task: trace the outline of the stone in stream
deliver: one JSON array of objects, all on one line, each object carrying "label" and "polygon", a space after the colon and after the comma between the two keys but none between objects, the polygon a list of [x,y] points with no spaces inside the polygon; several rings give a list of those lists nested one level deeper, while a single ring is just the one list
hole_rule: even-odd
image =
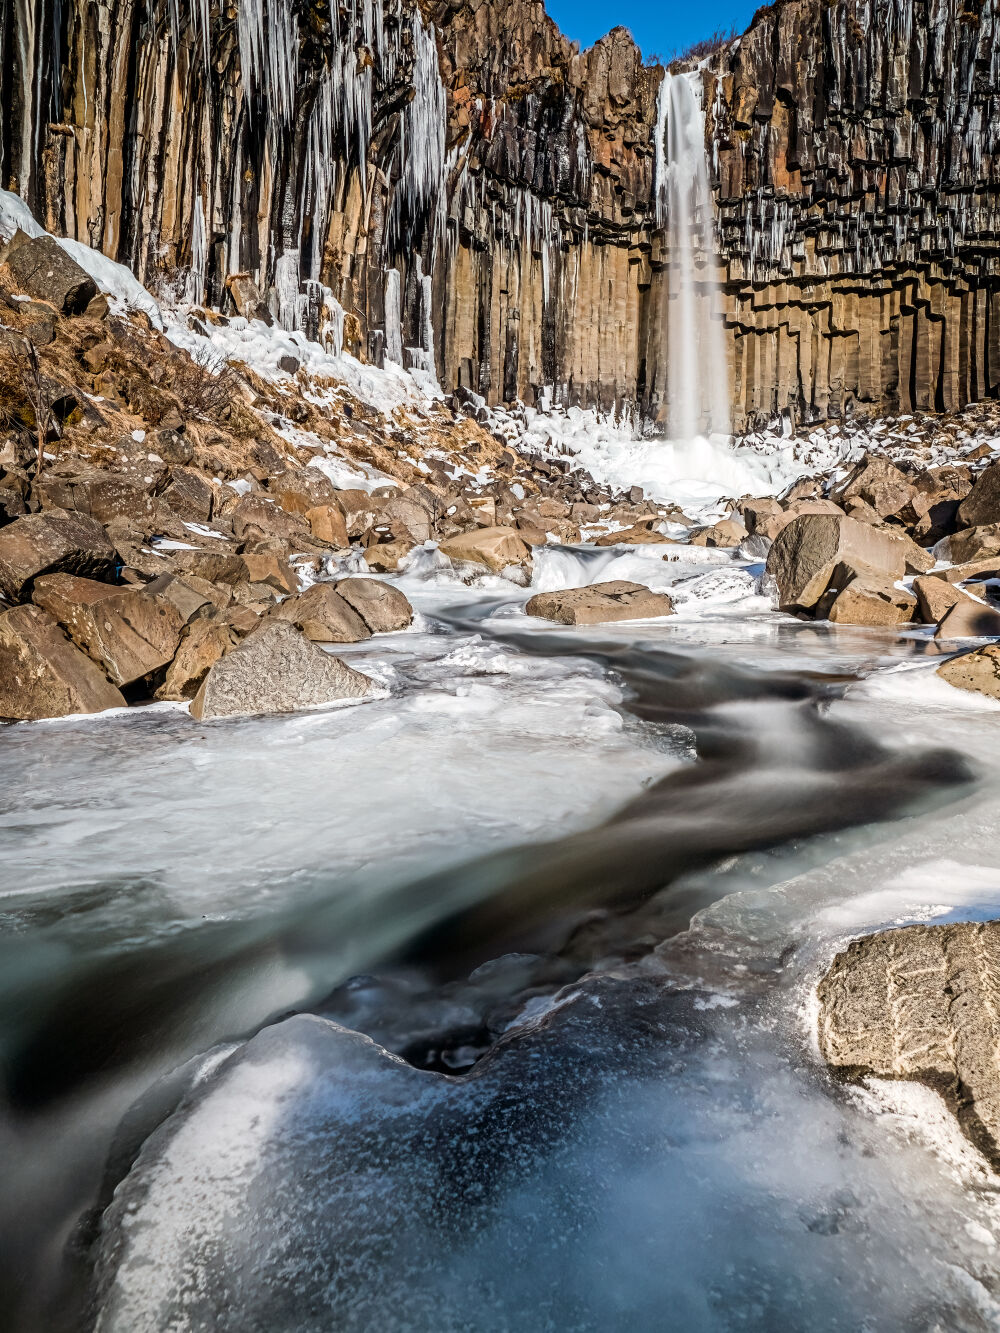
[{"label": "stone in stream", "polygon": [[172,601],[150,593],[143,587],[111,585],[62,573],[42,576],[35,581],[32,600],[57,621],[77,646],[93,659],[116,686],[128,685],[167,665],[176,653],[185,620]]},{"label": "stone in stream", "polygon": [[721,520],[709,527],[703,528],[690,538],[690,545],[697,546],[725,548],[736,548],[748,535],[748,529],[740,519],[731,517]]},{"label": "stone in stream", "polygon": [[218,717],[294,712],[344,699],[365,697],[376,688],[371,680],[313,644],[288,621],[269,619],[211,667],[191,705],[191,715],[200,721]]},{"label": "stone in stream", "polygon": [[59,510],[51,510],[17,519],[0,530],[0,592],[13,601],[23,600],[36,576],[46,573],[63,572],[99,578],[111,577],[115,564],[115,552],[101,525],[88,516]]},{"label": "stone in stream", "polygon": [[526,603],[525,610],[527,614],[568,625],[586,625],[617,621],[663,617],[673,614],[673,601],[667,594],[654,592],[644,585],[621,580],[537,594]]},{"label": "stone in stream", "polygon": [[350,643],[362,641],[370,637],[371,631],[363,618],[339,593],[332,583],[322,582],[314,584],[303,592],[287,598],[269,612],[269,617],[295,624],[312,642],[337,643]]},{"label": "stone in stream", "polygon": [[920,617],[925,624],[937,624],[955,604],[964,600],[970,600],[963,591],[943,579],[929,575],[914,578],[913,590],[917,598]]},{"label": "stone in stream", "polygon": [[407,628],[412,622],[413,616],[412,607],[403,593],[384,581],[360,577],[340,579],[334,586],[338,595],[354,609],[373,633],[393,632]]},{"label": "stone in stream", "polygon": [[987,921],[935,926],[918,925],[883,931],[855,941],[837,957],[819,985],[819,1045],[824,1058],[844,1079],[857,1080],[867,1075],[920,1081],[940,1092],[957,1116],[963,1131],[997,1168],[1000,1162],[1000,921]]},{"label": "stone in stream", "polygon": [[917,599],[871,569],[841,562],[835,569],[827,592],[817,607],[817,616],[826,618],[835,623],[863,626],[890,626],[908,623],[913,620],[917,607]]},{"label": "stone in stream", "polygon": [[842,563],[866,567],[891,584],[902,577],[906,567],[906,554],[901,541],[869,525],[840,515],[799,515],[778,534],[768,555],[766,569],[777,585],[780,609],[809,609],[816,605],[826,591],[836,567]]},{"label": "stone in stream", "polygon": [[668,537],[655,529],[639,524],[620,531],[607,533],[597,538],[594,544],[600,547],[608,547],[621,544],[626,545],[653,544],[663,545],[668,544],[672,545],[677,544],[674,539]]},{"label": "stone in stream", "polygon": [[96,713],[106,709],[125,706],[125,699],[100,668],[65,636],[52,616],[37,606],[26,604],[0,614],[0,717],[22,720],[34,720],[80,713]]},{"label": "stone in stream", "polygon": [[1000,700],[1000,644],[990,644],[971,652],[950,659],[937,668],[936,674],[948,683],[960,689],[982,694]]},{"label": "stone in stream", "polygon": [[490,571],[498,574],[512,567],[526,568],[530,566],[532,558],[530,549],[515,529],[500,526],[479,529],[449,538],[440,543],[439,549],[453,561],[475,563],[485,566]]}]

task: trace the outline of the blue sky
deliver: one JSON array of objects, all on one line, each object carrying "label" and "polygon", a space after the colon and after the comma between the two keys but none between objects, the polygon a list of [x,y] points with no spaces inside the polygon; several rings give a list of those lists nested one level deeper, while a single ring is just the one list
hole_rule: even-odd
[{"label": "blue sky", "polygon": [[735,27],[741,31],[747,26],[754,12],[766,0],[716,0],[714,4],[680,3],[676,0],[630,0],[626,4],[610,6],[597,0],[545,0],[547,11],[566,35],[587,47],[617,24],[628,27],[646,57],[657,54],[667,59],[717,30]]}]

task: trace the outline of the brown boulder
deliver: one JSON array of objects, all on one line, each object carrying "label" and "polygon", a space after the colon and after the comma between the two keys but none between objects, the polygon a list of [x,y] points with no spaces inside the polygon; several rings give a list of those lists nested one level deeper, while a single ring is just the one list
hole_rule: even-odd
[{"label": "brown boulder", "polygon": [[90,517],[58,510],[51,510],[17,519],[0,529],[0,592],[12,601],[21,600],[27,593],[33,580],[43,573],[64,572],[100,578],[114,576],[115,552],[102,527]]},{"label": "brown boulder", "polygon": [[937,624],[942,618],[956,603],[967,599],[966,594],[953,585],[940,578],[927,575],[915,578],[913,585],[913,589],[916,596],[921,620],[927,624]]},{"label": "brown boulder", "polygon": [[342,511],[336,503],[314,507],[305,512],[305,517],[309,525],[312,537],[317,541],[335,548],[346,548],[349,544],[346,521]]},{"label": "brown boulder", "polygon": [[214,619],[202,618],[189,625],[185,630],[175,655],[166,672],[163,684],[155,691],[155,697],[160,700],[185,701],[194,697],[212,666],[223,656],[240,642],[240,635],[229,625]]},{"label": "brown boulder", "polygon": [[909,593],[896,587],[874,571],[841,563],[834,571],[829,589],[817,608],[817,616],[824,616],[833,623],[866,626],[891,626],[912,622],[917,608],[917,600]]},{"label": "brown boulder", "polygon": [[191,705],[191,715],[199,720],[217,717],[291,712],[343,699],[364,697],[374,690],[374,682],[316,646],[287,621],[269,619],[211,667]]},{"label": "brown boulder", "polygon": [[411,488],[401,494],[393,496],[386,500],[378,517],[378,525],[388,525],[396,529],[399,536],[408,535],[418,545],[430,540],[433,535],[433,509],[426,501],[423,495],[415,493],[416,488]]},{"label": "brown boulder", "polygon": [[799,515],[781,531],[774,541],[767,558],[766,569],[777,585],[779,604],[782,609],[807,609],[815,606],[826,590],[837,565],[843,563],[857,567],[864,566],[889,583],[901,578],[906,569],[906,553],[903,542],[876,528],[841,515]]},{"label": "brown boulder", "polygon": [[402,592],[384,581],[359,577],[348,577],[340,580],[334,585],[339,596],[354,609],[373,633],[395,632],[406,628],[412,623],[413,614],[412,607]]},{"label": "brown boulder", "polygon": [[937,668],[937,675],[953,686],[971,692],[980,693],[995,699],[1000,699],[1000,644],[988,644],[972,652],[950,659]]},{"label": "brown boulder", "polygon": [[663,534],[647,526],[638,524],[620,531],[607,533],[597,538],[594,544],[603,547],[607,547],[622,544],[627,545],[650,544],[675,544],[673,539],[667,537]]},{"label": "brown boulder", "polygon": [[450,538],[440,543],[439,550],[453,561],[481,564],[493,573],[500,573],[511,567],[530,567],[532,557],[530,549],[515,530],[507,527],[479,528]]},{"label": "brown boulder", "polygon": [[310,508],[337,505],[337,492],[328,477],[316,467],[306,467],[298,470],[288,470],[271,479],[268,484],[268,490],[282,509],[291,514],[307,515]]},{"label": "brown boulder", "polygon": [[333,584],[322,582],[313,585],[304,591],[283,601],[269,613],[271,617],[287,621],[295,625],[313,642],[338,643],[350,643],[363,641],[372,635],[364,619],[338,593]]},{"label": "brown boulder", "polygon": [[404,564],[408,556],[415,548],[415,543],[407,539],[399,539],[370,546],[364,552],[366,564],[372,571],[382,573],[394,572]]},{"label": "brown boulder", "polygon": [[169,663],[177,649],[184,620],[175,606],[168,600],[136,587],[117,587],[62,573],[38,577],[33,585],[33,600],[59,623],[76,645],[101,666],[107,676],[118,686],[128,685],[148,675]]},{"label": "brown boulder", "polygon": [[621,580],[537,594],[528,601],[525,608],[527,614],[569,625],[585,625],[615,621],[663,617],[673,614],[673,602],[667,594],[653,592],[643,585]]},{"label": "brown boulder", "polygon": [[261,493],[252,493],[242,497],[229,513],[236,538],[242,539],[254,529],[266,535],[291,539],[301,538],[308,530],[302,516],[289,514],[274,501],[266,498]]},{"label": "brown boulder", "polygon": [[979,638],[1000,637],[1000,612],[965,595],[944,614],[933,637],[938,639]]},{"label": "brown boulder", "polygon": [[879,457],[866,457],[845,481],[834,489],[833,498],[845,505],[856,498],[868,505],[882,518],[900,513],[914,495],[914,487],[905,475],[887,459]]},{"label": "brown boulder", "polygon": [[975,481],[970,492],[958,507],[957,516],[958,521],[963,527],[976,529],[983,526],[1000,524],[1000,461],[991,464],[983,470]]},{"label": "brown boulder", "polygon": [[15,284],[15,290],[50,304],[60,313],[74,315],[82,313],[99,291],[92,277],[50,236],[44,235],[33,239],[19,229],[0,253],[0,262],[7,265]]},{"label": "brown boulder", "polygon": [[690,538],[690,545],[717,548],[735,548],[750,534],[742,521],[734,518],[726,518],[709,527],[703,528]]},{"label": "brown boulder", "polygon": [[163,499],[173,512],[183,520],[196,523],[208,523],[212,516],[214,497],[213,487],[194,469],[174,465],[170,471],[170,483],[163,493]]},{"label": "brown boulder", "polygon": [[125,705],[125,699],[94,662],[69,641],[51,616],[40,608],[29,604],[14,608],[0,615],[0,717],[28,720],[96,712]]},{"label": "brown boulder", "polygon": [[961,530],[952,534],[948,539],[948,548],[952,562],[959,564],[988,559],[1000,555],[1000,523]]},{"label": "brown boulder", "polygon": [[245,551],[242,556],[248,580],[252,584],[264,584],[280,593],[289,594],[297,593],[299,587],[298,580],[288,560],[277,552],[263,552],[253,553]]}]

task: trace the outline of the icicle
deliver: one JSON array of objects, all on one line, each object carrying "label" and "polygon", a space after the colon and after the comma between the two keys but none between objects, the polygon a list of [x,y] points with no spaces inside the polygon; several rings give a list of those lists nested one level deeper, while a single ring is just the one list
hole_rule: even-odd
[{"label": "icicle", "polygon": [[[411,24],[414,55],[413,77],[414,95],[406,107],[402,119],[397,155],[398,176],[393,199],[390,231],[394,241],[400,240],[405,226],[408,241],[412,241],[419,222],[434,210],[436,224],[441,219],[437,204],[446,182],[446,159],[445,154],[447,107],[446,95],[440,74],[434,25],[426,29],[416,13]],[[437,242],[437,225],[435,225],[432,245]]]},{"label": "icicle", "polygon": [[385,314],[385,357],[399,365],[403,364],[403,346],[402,342],[400,274],[398,269],[392,267],[386,271],[384,296]]},{"label": "icicle", "polygon": [[185,298],[189,304],[200,304],[204,298],[207,263],[207,243],[204,204],[200,192],[196,198],[193,212],[191,250],[191,263],[185,284]]}]

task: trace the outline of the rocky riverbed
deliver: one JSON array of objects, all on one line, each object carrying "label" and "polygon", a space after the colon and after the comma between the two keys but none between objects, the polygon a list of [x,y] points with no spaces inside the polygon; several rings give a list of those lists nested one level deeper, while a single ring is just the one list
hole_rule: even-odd
[{"label": "rocky riverbed", "polygon": [[[974,978],[1000,907],[996,857],[1000,427],[991,408],[714,446],[712,485],[620,490],[596,476],[623,436],[594,422],[586,472],[571,444],[581,419],[492,410],[470,392],[446,398],[411,379],[205,309],[138,311],[46,244],[22,239],[0,261],[8,416],[0,458],[0,732],[4,1087],[1,1293],[17,1329],[513,1329],[654,1328],[668,1306],[684,1329],[995,1328],[999,1305],[990,988]],[[783,449],[785,473],[755,462]]]}]

